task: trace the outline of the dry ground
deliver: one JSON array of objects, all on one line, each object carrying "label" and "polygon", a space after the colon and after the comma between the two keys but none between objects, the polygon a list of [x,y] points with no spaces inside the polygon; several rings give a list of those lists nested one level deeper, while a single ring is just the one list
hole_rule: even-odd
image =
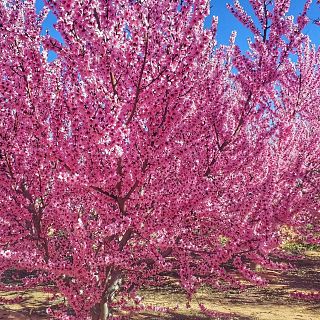
[{"label": "dry ground", "polygon": [[[192,320],[201,319],[206,320],[215,318],[206,317],[199,311],[198,302],[203,303],[207,309],[217,311],[227,315],[215,319],[252,320],[320,320],[320,301],[314,302],[300,301],[291,297],[289,293],[296,290],[308,292],[316,291],[320,291],[320,252],[307,252],[306,256],[303,260],[295,262],[296,269],[294,270],[280,272],[270,271],[262,271],[263,275],[269,279],[269,286],[262,288],[258,288],[251,286],[243,292],[230,291],[228,292],[215,292],[206,288],[202,289],[194,298],[189,309],[185,307],[186,302],[185,297],[178,287],[173,284],[168,284],[166,288],[145,290],[141,293],[145,296],[143,303],[146,305],[164,306],[173,308],[179,303],[179,309],[168,314],[159,314],[148,312],[142,312],[131,314],[129,318],[133,320]],[[36,320],[49,319],[44,312],[47,306],[46,299],[49,296],[38,291],[27,291],[23,293],[25,299],[23,303],[10,306],[0,305],[0,320]],[[8,294],[0,294],[0,296],[4,296],[8,297]]]}]

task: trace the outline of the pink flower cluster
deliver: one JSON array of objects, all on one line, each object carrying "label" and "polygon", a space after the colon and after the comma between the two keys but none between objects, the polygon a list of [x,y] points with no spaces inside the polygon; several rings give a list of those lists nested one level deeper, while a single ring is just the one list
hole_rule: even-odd
[{"label": "pink flower cluster", "polygon": [[294,298],[295,298],[302,300],[311,301],[317,302],[315,301],[320,301],[320,292],[302,292],[297,291],[290,293],[290,296]]}]

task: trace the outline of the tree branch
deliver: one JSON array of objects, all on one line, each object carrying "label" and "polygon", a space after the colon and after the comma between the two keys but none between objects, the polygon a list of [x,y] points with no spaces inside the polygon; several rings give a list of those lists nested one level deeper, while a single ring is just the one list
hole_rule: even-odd
[{"label": "tree branch", "polygon": [[136,89],[135,99],[134,101],[133,108],[129,117],[126,124],[128,125],[132,120],[136,111],[138,102],[139,100],[139,96],[142,90],[141,85],[143,75],[147,59],[148,44],[149,38],[148,33],[146,36],[145,48],[144,52],[144,56],[140,72],[138,82]]}]

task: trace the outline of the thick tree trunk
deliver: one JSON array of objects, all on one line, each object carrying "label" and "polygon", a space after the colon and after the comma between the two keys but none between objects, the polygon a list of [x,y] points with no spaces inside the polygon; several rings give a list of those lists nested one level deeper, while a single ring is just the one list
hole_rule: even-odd
[{"label": "thick tree trunk", "polygon": [[112,314],[112,310],[110,307],[111,302],[113,301],[122,284],[122,279],[121,274],[120,272],[116,272],[111,276],[108,287],[105,292],[100,302],[95,305],[92,309],[92,320],[108,320],[111,318]]},{"label": "thick tree trunk", "polygon": [[105,302],[100,304],[100,315],[99,320],[108,320],[111,316],[111,311],[108,305],[108,302]]},{"label": "thick tree trunk", "polygon": [[92,316],[92,320],[106,320],[110,319],[111,315],[110,309],[108,305],[108,304],[107,300],[106,302],[102,302],[98,303],[92,308],[92,313],[91,311]]}]

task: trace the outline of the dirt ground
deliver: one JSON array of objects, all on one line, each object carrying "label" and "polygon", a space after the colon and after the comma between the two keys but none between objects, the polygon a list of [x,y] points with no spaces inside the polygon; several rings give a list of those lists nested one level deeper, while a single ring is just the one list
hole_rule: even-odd
[{"label": "dirt ground", "polygon": [[[259,271],[264,276],[269,280],[269,286],[261,288],[250,286],[243,292],[232,291],[224,292],[217,292],[207,288],[200,290],[191,302],[191,308],[186,309],[186,300],[184,295],[178,287],[172,284],[165,288],[144,290],[140,294],[144,296],[143,304],[173,308],[178,304],[180,308],[169,313],[139,312],[130,315],[128,319],[137,320],[198,320],[218,319],[241,320],[320,320],[320,300],[312,302],[294,299],[290,294],[295,291],[311,292],[320,291],[320,252],[307,252],[304,259],[293,263],[296,269],[285,271]],[[28,291],[23,293],[25,299],[23,303],[10,306],[0,305],[0,320],[37,320],[50,319],[45,314],[47,296],[39,291]],[[217,317],[204,316],[199,310],[198,303],[202,303],[207,309],[222,313]],[[4,296],[8,297],[8,294],[0,293],[0,297]]]}]

